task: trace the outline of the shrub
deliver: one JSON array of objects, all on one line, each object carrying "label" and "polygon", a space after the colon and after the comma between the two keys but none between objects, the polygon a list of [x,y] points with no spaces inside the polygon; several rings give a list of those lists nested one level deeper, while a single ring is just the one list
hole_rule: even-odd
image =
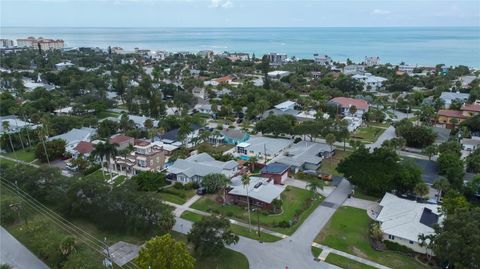
[{"label": "shrub", "polygon": [[183,184],[179,182],[175,182],[173,185],[174,188],[177,189],[184,189],[185,188]]},{"label": "shrub", "polygon": [[384,240],[383,242],[388,250],[401,252],[406,253],[412,253],[412,250],[408,248],[407,247],[394,242],[388,240]]},{"label": "shrub", "polygon": [[278,224],[278,227],[283,228],[289,228],[291,226],[289,222],[284,220],[282,222],[281,220]]},{"label": "shrub", "polygon": [[159,189],[161,187],[166,185],[166,178],[164,174],[162,173],[148,171],[146,172],[142,172],[132,177],[132,180],[136,182],[139,190],[148,191],[155,191]]},{"label": "shrub", "polygon": [[195,183],[191,182],[189,182],[185,184],[184,187],[186,190],[190,190],[195,189],[196,185],[195,187]]},{"label": "shrub", "polygon": [[229,217],[233,217],[234,215],[234,213],[230,211],[226,213],[226,216]]}]

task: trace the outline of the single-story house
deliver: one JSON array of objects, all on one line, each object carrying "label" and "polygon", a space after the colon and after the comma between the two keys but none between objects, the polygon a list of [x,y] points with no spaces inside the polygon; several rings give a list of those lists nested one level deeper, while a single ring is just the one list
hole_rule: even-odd
[{"label": "single-story house", "polygon": [[73,154],[73,148],[74,148],[82,141],[90,141],[92,136],[96,133],[96,129],[87,127],[82,127],[84,128],[78,129],[75,128],[66,133],[59,135],[51,137],[48,140],[50,141],[58,139],[63,140],[66,142],[66,151]]},{"label": "single-story house", "polygon": [[439,98],[439,99],[443,101],[444,105],[444,107],[448,109],[453,102],[456,101],[460,102],[462,104],[466,102],[469,98],[471,96],[467,93],[453,92],[442,92]]},{"label": "single-story house", "polygon": [[293,144],[291,147],[286,149],[283,155],[276,157],[272,162],[284,164],[289,166],[291,171],[295,173],[305,170],[317,170],[320,166],[323,159],[331,156],[335,150],[334,147],[332,152],[330,146],[326,144],[313,142],[301,141],[296,144]]},{"label": "single-story house", "polygon": [[426,253],[426,248],[419,245],[418,236],[421,234],[427,235],[434,234],[434,225],[441,224],[443,218],[440,213],[438,205],[421,203],[414,201],[401,198],[387,192],[380,203],[381,208],[376,220],[380,223],[380,227],[384,235],[384,240],[388,240],[407,247],[418,253]]},{"label": "single-story house", "polygon": [[212,135],[209,138],[209,142],[214,144],[221,143],[233,145],[237,145],[238,144],[246,141],[250,138],[249,134],[241,130],[227,128],[220,131],[220,136],[216,136]]},{"label": "single-story house", "polygon": [[463,150],[471,151],[472,152],[479,148],[480,148],[480,137],[475,137],[474,135],[471,139],[465,138],[462,139],[461,142]]},{"label": "single-story house", "polygon": [[238,163],[232,160],[225,162],[215,160],[215,159],[206,153],[201,153],[196,155],[191,156],[185,159],[177,159],[172,165],[167,168],[168,173],[174,175],[175,180],[182,183],[195,182],[201,182],[202,178],[207,175],[213,173],[221,173],[230,178],[236,174],[238,170]]},{"label": "single-story house", "polygon": [[[41,125],[35,125],[31,123],[22,120],[16,116],[14,115],[7,115],[9,116],[4,116],[0,117],[0,133],[9,133],[11,134],[16,133],[25,128],[31,129],[35,129]],[[8,122],[8,130],[4,129],[3,126],[3,122],[6,122],[4,121]]]},{"label": "single-story house", "polygon": [[[343,116],[350,115],[356,117],[361,118],[364,113],[368,111],[369,107],[367,101],[361,99],[357,99],[345,97],[335,97],[328,102],[329,104],[336,105],[338,108],[338,112],[342,114]],[[350,108],[355,105],[356,111],[353,115],[350,112]]]},{"label": "single-story house", "polygon": [[255,157],[258,159],[270,160],[278,156],[294,142],[290,139],[274,138],[259,136],[251,136],[247,141],[237,144],[235,148],[234,154],[238,156],[243,159],[247,159],[250,157]]},{"label": "single-story house", "polygon": [[[262,208],[270,208],[273,201],[281,198],[281,194],[285,189],[287,187],[280,185],[273,184],[273,180],[267,178],[259,177],[250,177],[250,182],[248,185],[244,186],[241,181],[241,176],[238,176],[232,179],[232,183],[226,197],[228,203],[246,205],[249,199],[250,205]],[[248,198],[246,197],[248,192]]]},{"label": "single-story house", "polygon": [[191,132],[185,137],[183,141],[181,137],[179,137],[179,130],[181,129],[177,128],[173,129],[161,135],[160,136],[161,141],[168,144],[173,144],[176,142],[180,142],[180,144],[184,142],[186,142],[187,147],[189,147],[193,146],[191,143],[193,139],[198,137],[201,129],[203,127],[197,124],[191,124],[190,126]]},{"label": "single-story house", "polygon": [[288,177],[288,173],[290,169],[290,166],[282,163],[271,163],[261,168],[261,173],[262,177],[273,179],[274,183],[277,184],[284,184],[285,182]]}]

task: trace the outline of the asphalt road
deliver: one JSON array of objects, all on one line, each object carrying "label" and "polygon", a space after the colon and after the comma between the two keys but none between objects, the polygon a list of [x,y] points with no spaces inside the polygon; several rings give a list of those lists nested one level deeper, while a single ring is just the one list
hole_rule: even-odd
[{"label": "asphalt road", "polygon": [[24,246],[2,227],[0,227],[0,264],[7,264],[11,266],[15,269],[48,269],[49,267],[45,264]]},{"label": "asphalt road", "polygon": [[[351,192],[351,187],[348,181],[343,180],[339,185],[304,222],[293,235],[285,239],[272,243],[261,243],[255,240],[242,237],[238,243],[229,247],[229,248],[242,253],[248,258],[251,269],[284,269],[288,267],[288,269],[323,268],[339,268],[324,262],[315,261],[311,251],[311,245],[315,237],[326,224],[339,206],[347,199],[347,195]],[[186,233],[190,230],[192,223],[177,217],[177,221],[173,229],[179,232]]]}]

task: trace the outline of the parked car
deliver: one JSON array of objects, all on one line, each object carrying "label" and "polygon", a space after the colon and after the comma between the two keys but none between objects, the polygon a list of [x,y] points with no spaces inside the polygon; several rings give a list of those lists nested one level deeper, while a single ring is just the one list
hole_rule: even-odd
[{"label": "parked car", "polygon": [[203,187],[201,187],[197,189],[196,194],[200,195],[204,195],[206,193],[206,189]]},{"label": "parked car", "polygon": [[304,170],[303,173],[305,174],[312,175],[316,176],[317,175],[317,171],[313,170]]},{"label": "parked car", "polygon": [[68,161],[65,162],[66,166],[65,167],[69,170],[73,172],[79,171],[77,170],[79,169],[77,165],[75,165]]},{"label": "parked car", "polygon": [[333,179],[332,175],[324,173],[320,173],[318,176],[318,178],[319,178],[325,181],[332,181],[332,177]]}]

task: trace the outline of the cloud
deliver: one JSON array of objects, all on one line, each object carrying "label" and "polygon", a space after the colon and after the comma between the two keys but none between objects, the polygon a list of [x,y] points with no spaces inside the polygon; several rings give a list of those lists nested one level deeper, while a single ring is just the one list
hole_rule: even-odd
[{"label": "cloud", "polygon": [[229,8],[233,7],[233,2],[230,0],[211,0],[211,2],[210,7],[215,8]]},{"label": "cloud", "polygon": [[387,10],[378,9],[374,9],[371,13],[377,15],[387,15],[391,13],[391,11]]}]

